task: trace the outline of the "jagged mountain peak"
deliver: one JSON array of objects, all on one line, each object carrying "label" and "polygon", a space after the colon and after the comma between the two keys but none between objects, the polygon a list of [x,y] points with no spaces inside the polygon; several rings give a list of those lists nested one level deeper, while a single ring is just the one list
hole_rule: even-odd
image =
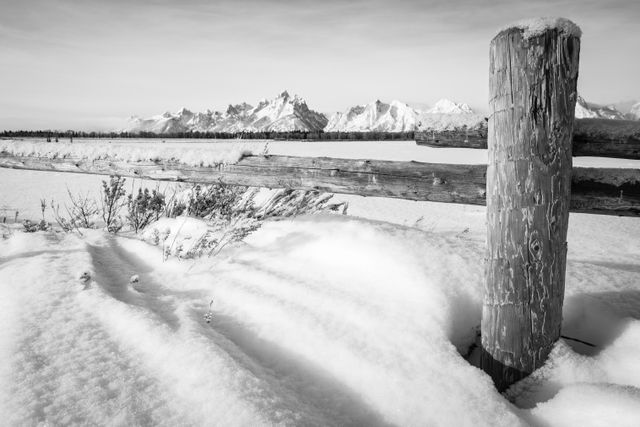
[{"label": "jagged mountain peak", "polygon": [[133,118],[129,121],[128,132],[144,131],[160,133],[200,131],[205,132],[279,131],[320,131],[327,125],[327,118],[322,114],[309,109],[304,99],[296,95],[292,96],[285,90],[271,100],[263,99],[254,107],[245,102],[237,104],[229,104],[225,112],[207,110],[203,113],[193,113],[185,108],[174,114],[169,112],[147,119]]},{"label": "jagged mountain peak", "polygon": [[[310,109],[304,99],[285,90],[271,99],[262,99],[253,107],[247,103],[229,104],[224,112],[208,110],[202,113],[193,113],[185,108],[174,114],[168,113],[148,119],[136,119],[130,121],[129,131],[149,131],[158,133],[199,131],[204,132],[280,131],[302,130],[307,131],[366,131],[399,132],[413,131],[426,122],[430,129],[432,123],[439,125],[444,119],[448,126],[455,126],[462,120],[462,116],[470,116],[459,113],[471,111],[466,104],[459,104],[446,100],[439,101],[434,108],[439,114],[431,114],[416,110],[407,104],[398,100],[394,100],[388,103],[378,99],[367,104],[357,105],[335,114],[328,120],[326,116]],[[460,118],[449,118],[440,116],[456,116],[451,112],[457,113]],[[473,119],[467,118],[465,124]]]},{"label": "jagged mountain peak", "polygon": [[251,110],[253,107],[249,104],[245,102],[237,104],[233,105],[234,104],[229,104],[226,111],[226,114],[231,115],[235,115],[239,114],[244,113]]},{"label": "jagged mountain peak", "polygon": [[[289,103],[295,105],[306,105],[306,100],[300,96],[296,94],[291,95],[288,90],[284,90],[273,100],[271,102],[281,102],[284,104]],[[270,102],[264,99],[262,99],[265,103]]]},{"label": "jagged mountain peak", "polygon": [[419,129],[448,130],[464,127],[468,129],[485,126],[485,121],[483,116],[474,113],[467,104],[457,103],[446,99],[438,101],[434,107],[426,111],[418,110],[403,102],[396,100],[386,103],[377,99],[367,104],[354,106],[343,112],[336,113],[331,116],[326,131],[338,131],[342,132],[357,131],[405,132]]},{"label": "jagged mountain peak", "polygon": [[393,101],[389,104],[377,99],[365,105],[357,105],[344,111],[333,114],[330,118],[325,131],[337,131],[341,132],[354,131],[372,131],[393,132],[410,131],[416,129],[418,112],[405,104],[398,101]]}]

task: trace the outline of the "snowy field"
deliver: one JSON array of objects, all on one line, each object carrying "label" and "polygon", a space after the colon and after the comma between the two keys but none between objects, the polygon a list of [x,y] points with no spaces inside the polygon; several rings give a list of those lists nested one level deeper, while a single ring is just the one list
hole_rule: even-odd
[{"label": "snowy field", "polygon": [[[351,159],[364,159],[459,164],[487,164],[487,150],[455,148],[435,148],[417,145],[414,141],[289,141],[255,140],[142,139],[77,139],[72,142],[47,143],[40,139],[26,139],[0,139],[0,150],[17,155],[35,155],[49,157],[68,155],[76,157],[101,158],[111,156],[125,160],[134,161],[157,158],[162,159],[179,159],[188,164],[210,164],[220,162],[235,162],[243,154],[262,154],[310,157],[331,157]],[[590,157],[575,157],[574,166],[587,167],[640,168],[640,160],[630,160]]]},{"label": "snowy field", "polygon": [[[349,203],[348,216],[321,214],[268,223],[240,244],[229,248],[214,258],[163,261],[162,250],[125,233],[116,237],[97,231],[77,234],[21,232],[19,226],[0,243],[0,375],[0,414],[5,425],[237,425],[570,426],[638,426],[640,417],[640,219],[571,213],[563,334],[592,344],[596,347],[561,339],[544,367],[503,395],[497,393],[486,375],[462,358],[474,341],[481,314],[485,226],[484,207],[336,195]],[[484,150],[443,150],[416,146],[413,142],[344,142],[296,143],[269,142],[269,154],[474,163],[487,162]],[[73,193],[99,192],[100,176],[0,169],[0,207],[20,210],[20,218],[39,219],[39,198],[66,200],[66,185]],[[172,228],[177,239],[188,239],[195,230],[181,218],[160,220],[156,229]],[[578,158],[576,166],[640,167],[637,162]],[[203,321],[212,299],[213,322]],[[78,279],[86,271],[92,279],[85,283]]]}]

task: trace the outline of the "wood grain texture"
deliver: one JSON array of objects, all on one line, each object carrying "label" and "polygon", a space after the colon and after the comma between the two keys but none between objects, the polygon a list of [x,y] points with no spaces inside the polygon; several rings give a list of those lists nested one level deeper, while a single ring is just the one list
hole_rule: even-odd
[{"label": "wood grain texture", "polygon": [[[173,163],[93,161],[77,159],[54,159],[31,157],[17,157],[0,153],[0,167],[19,169],[127,176],[165,181],[196,183],[211,183],[221,181],[231,184],[274,188],[313,189],[338,193],[397,198],[411,200],[486,205],[486,165],[472,165],[433,164],[417,162],[400,162],[276,156],[248,156],[235,165],[212,167],[196,167]],[[574,168],[572,175],[572,188],[571,211],[613,215],[640,216],[640,169],[608,169]]]},{"label": "wood grain texture", "polygon": [[[640,121],[600,119],[575,119],[572,147],[573,156],[610,157],[628,159],[640,159]],[[425,132],[415,132],[416,144],[434,147],[461,148],[472,148],[487,149],[487,130],[482,128],[473,131]]]},{"label": "wood grain texture", "polygon": [[29,157],[15,157],[0,153],[0,167],[111,175],[145,178],[154,180],[199,183],[212,183],[221,181],[229,184],[273,188],[310,189],[346,194],[399,198],[413,200],[484,205],[485,201],[486,165],[454,165],[407,162],[278,156],[247,156],[236,164],[222,165],[215,167],[197,167],[174,163],[160,163],[144,162],[132,163],[103,160],[95,161],[68,159],[52,159]]},{"label": "wood grain texture", "polygon": [[491,375],[498,389],[503,390],[541,366],[560,335],[564,289],[572,167],[572,139],[580,42],[579,38],[568,36],[553,28],[537,36],[525,39],[521,30],[513,28],[502,32],[492,40],[490,48],[490,114],[488,132],[487,207],[487,258],[482,320],[483,369]]}]

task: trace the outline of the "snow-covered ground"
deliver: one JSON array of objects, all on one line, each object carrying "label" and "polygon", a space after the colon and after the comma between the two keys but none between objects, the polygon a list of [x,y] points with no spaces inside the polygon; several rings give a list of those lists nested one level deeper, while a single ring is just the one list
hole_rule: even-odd
[{"label": "snow-covered ground", "polygon": [[[6,425],[382,425],[565,426],[640,426],[640,219],[571,214],[563,335],[593,343],[596,347],[561,339],[546,366],[502,396],[495,391],[489,378],[461,357],[473,342],[481,314],[485,221],[484,207],[336,195],[350,203],[348,216],[323,214],[267,223],[240,245],[229,248],[214,258],[163,261],[162,249],[126,235],[114,237],[100,231],[86,232],[84,237],[59,233],[23,233],[17,227],[9,238],[0,240],[0,415]],[[39,198],[55,191],[97,191],[101,177],[0,169],[0,205],[33,206],[34,219],[39,216]],[[397,143],[347,143],[338,147],[310,144],[304,154],[408,160],[426,148]],[[301,146],[269,143],[271,154],[295,154]],[[482,163],[483,151],[462,150],[458,161],[469,155],[473,163]],[[177,226],[183,238],[194,229]],[[211,300],[212,323],[204,321]],[[80,280],[86,271],[90,280]]]},{"label": "snow-covered ground", "polygon": [[210,166],[220,164],[236,163],[244,155],[260,153],[264,147],[265,141],[242,142],[230,140],[224,140],[214,143],[199,143],[171,142],[167,143],[160,140],[134,141],[118,139],[110,140],[90,140],[71,142],[48,143],[41,140],[10,140],[0,140],[0,151],[17,156],[30,156],[52,158],[73,158],[94,160],[105,159],[111,159],[132,162],[162,160],[166,161],[177,160],[188,165],[203,166]]}]

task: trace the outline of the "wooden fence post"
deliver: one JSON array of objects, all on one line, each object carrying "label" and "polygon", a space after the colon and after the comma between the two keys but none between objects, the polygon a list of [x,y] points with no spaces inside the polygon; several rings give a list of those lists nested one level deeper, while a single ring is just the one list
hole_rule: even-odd
[{"label": "wooden fence post", "polygon": [[579,61],[580,29],[569,20],[545,18],[517,24],[500,32],[492,41],[490,47],[490,115],[488,131],[489,162],[487,172],[487,258],[482,320],[482,369],[492,377],[499,392],[504,390],[542,365],[560,335],[566,259],[566,241],[569,211],[572,161],[571,147]]}]

